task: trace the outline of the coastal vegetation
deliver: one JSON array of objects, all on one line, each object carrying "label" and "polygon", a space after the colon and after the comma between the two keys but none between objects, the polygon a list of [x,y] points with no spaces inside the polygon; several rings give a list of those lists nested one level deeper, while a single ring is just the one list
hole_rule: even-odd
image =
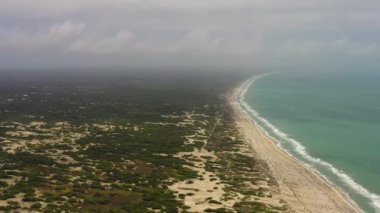
[{"label": "coastal vegetation", "polygon": [[166,76],[149,76],[115,73],[106,77],[99,74],[83,75],[69,74],[58,77],[39,72],[28,80],[22,79],[2,73],[3,77],[0,86],[0,210],[11,212],[29,211],[42,212],[277,212],[286,210],[286,206],[273,197],[271,188],[277,184],[270,175],[265,164],[254,157],[236,128],[230,110],[225,101],[225,94],[240,79],[216,76],[188,77],[170,75]]}]

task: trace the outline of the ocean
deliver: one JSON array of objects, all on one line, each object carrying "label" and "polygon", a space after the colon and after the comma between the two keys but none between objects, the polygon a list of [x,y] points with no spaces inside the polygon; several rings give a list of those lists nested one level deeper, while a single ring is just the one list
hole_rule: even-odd
[{"label": "ocean", "polygon": [[380,74],[373,72],[283,72],[256,77],[241,95],[241,101],[257,124],[261,126],[277,143],[281,148],[317,171],[328,180],[340,188],[366,212],[380,212]]}]

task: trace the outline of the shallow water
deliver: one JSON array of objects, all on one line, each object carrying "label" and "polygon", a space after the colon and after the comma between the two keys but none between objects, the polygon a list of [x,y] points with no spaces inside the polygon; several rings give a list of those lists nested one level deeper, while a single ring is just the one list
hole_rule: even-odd
[{"label": "shallow water", "polygon": [[254,81],[245,93],[244,101],[251,110],[252,117],[278,142],[281,147],[296,157],[317,170],[329,180],[345,191],[365,212],[380,212],[380,93],[380,75],[375,73],[365,73],[333,72],[315,73],[288,72],[264,76]]}]

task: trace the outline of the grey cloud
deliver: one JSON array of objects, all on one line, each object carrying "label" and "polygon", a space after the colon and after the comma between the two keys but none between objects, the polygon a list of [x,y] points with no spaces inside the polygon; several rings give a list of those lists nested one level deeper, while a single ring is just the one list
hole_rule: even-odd
[{"label": "grey cloud", "polygon": [[[205,66],[254,66],[300,64],[305,60],[318,62],[327,56],[340,57],[339,61],[350,60],[354,57],[361,58],[379,58],[379,44],[380,40],[377,36],[380,30],[380,3],[376,0],[369,0],[365,3],[352,0],[343,1],[333,0],[307,1],[303,0],[285,0],[281,1],[267,0],[237,0],[233,1],[219,0],[108,0],[59,0],[55,1],[41,0],[26,1],[22,0],[0,1],[0,63],[1,67],[34,66],[63,66],[67,64],[85,66],[88,61],[97,65],[173,65],[191,66],[195,64]],[[43,60],[47,58],[56,58],[53,60]]]},{"label": "grey cloud", "polygon": [[108,54],[124,52],[128,47],[127,45],[133,40],[134,36],[133,32],[125,31],[118,31],[114,35],[110,35],[105,37],[99,37],[96,35],[90,35],[86,37],[76,40],[69,46],[69,50],[72,51],[78,52],[91,53]]}]

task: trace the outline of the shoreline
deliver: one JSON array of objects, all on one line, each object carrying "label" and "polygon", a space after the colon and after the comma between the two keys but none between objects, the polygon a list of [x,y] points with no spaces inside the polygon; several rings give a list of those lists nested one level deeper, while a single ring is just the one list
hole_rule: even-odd
[{"label": "shoreline", "polygon": [[241,83],[230,92],[227,98],[230,106],[231,106],[236,124],[246,141],[258,158],[266,162],[274,178],[278,184],[277,196],[285,201],[291,210],[298,212],[363,212],[360,208],[340,190],[323,178],[320,174],[308,167],[298,160],[288,154],[277,145],[246,113],[241,107],[238,101],[239,96],[246,85],[252,79],[248,79]]}]

